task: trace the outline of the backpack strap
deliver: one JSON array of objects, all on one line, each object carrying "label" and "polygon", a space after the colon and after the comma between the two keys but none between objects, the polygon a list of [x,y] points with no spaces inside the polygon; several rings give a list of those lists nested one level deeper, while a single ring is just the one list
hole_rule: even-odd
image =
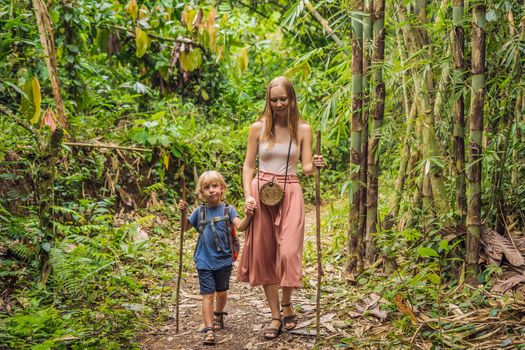
[{"label": "backpack strap", "polygon": [[205,224],[204,225],[205,213],[205,205],[200,205],[198,209],[199,211],[197,224],[196,229],[198,233],[198,237],[195,249],[193,255],[195,256],[198,247],[201,240],[201,238]]},{"label": "backpack strap", "polygon": [[233,238],[233,233],[231,225],[230,207],[229,204],[225,203],[224,210],[224,215],[226,218],[226,224],[228,236],[228,239],[230,247],[230,251],[232,255],[232,260],[234,259],[234,255]]},{"label": "backpack strap", "polygon": [[199,237],[197,242],[197,246],[198,246],[200,239],[205,227],[209,224],[212,231],[212,235],[215,243],[216,249],[218,252],[222,251],[217,230],[216,231],[215,223],[223,220],[227,220],[226,216],[209,219],[206,219],[206,205],[201,205],[199,208],[199,218],[197,228],[198,233],[199,231]]},{"label": "backpack strap", "polygon": [[197,231],[199,232],[199,238],[201,233],[202,234],[205,224],[206,226],[205,220],[206,212],[206,208],[204,204],[203,204],[199,206],[199,215],[197,227]]}]

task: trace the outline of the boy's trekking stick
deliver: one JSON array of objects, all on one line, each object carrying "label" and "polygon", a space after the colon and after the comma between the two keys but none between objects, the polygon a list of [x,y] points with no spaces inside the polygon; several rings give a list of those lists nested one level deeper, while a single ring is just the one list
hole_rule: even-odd
[{"label": "boy's trekking stick", "polygon": [[[320,309],[321,287],[321,276],[323,275],[321,255],[321,245],[320,212],[321,199],[320,196],[320,169],[321,168],[317,167],[316,172],[316,196],[315,200],[316,210],[316,231],[317,253],[317,284],[316,307],[316,339],[319,340],[320,336]],[[316,155],[320,155],[321,134],[320,130],[317,130]]]},{"label": "boy's trekking stick", "polygon": [[[187,221],[187,209],[183,209],[181,213],[180,239],[179,252],[179,265],[177,281],[176,294],[176,333],[180,332],[179,331],[179,313],[180,287],[182,271],[183,259],[183,251],[184,233],[185,225]],[[183,174],[181,175],[182,197],[183,201],[186,201],[186,192],[185,179]]]}]

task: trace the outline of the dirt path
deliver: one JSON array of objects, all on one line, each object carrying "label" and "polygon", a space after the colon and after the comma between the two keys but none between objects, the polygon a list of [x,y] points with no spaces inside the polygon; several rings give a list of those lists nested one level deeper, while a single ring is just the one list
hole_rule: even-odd
[{"label": "dirt path", "polygon": [[[236,267],[233,268],[228,301],[225,310],[229,314],[225,318],[226,329],[217,332],[217,344],[213,348],[222,349],[311,349],[315,342],[315,337],[309,336],[308,326],[316,326],[311,322],[315,317],[315,301],[312,297],[316,290],[299,290],[294,293],[293,299],[299,319],[299,329],[293,333],[283,332],[277,339],[269,341],[265,340],[262,335],[263,329],[268,326],[271,318],[270,310],[265,301],[264,294],[261,287],[251,288],[245,283],[239,283],[235,282]],[[198,292],[199,288],[197,274],[192,272],[181,285],[180,322],[180,332],[176,333],[175,304],[168,306],[173,316],[168,323],[161,325],[144,336],[141,341],[141,348],[145,350],[186,349],[210,349],[210,346],[201,345],[203,336],[199,331],[202,327],[202,319],[200,311],[201,298]],[[306,217],[306,232],[310,232],[306,239],[311,239],[311,232],[315,222],[315,211],[308,210]]]}]

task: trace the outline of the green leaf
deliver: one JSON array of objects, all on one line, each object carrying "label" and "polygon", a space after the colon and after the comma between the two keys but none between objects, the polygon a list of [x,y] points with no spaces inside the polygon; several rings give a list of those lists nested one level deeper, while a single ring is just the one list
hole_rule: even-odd
[{"label": "green leaf", "polygon": [[439,285],[441,281],[441,277],[434,273],[430,273],[426,275],[428,276],[427,277],[430,282],[436,285]]},{"label": "green leaf", "polygon": [[38,122],[40,118],[41,106],[41,91],[39,82],[36,76],[32,78],[31,82],[33,101],[35,111],[31,120],[29,121],[33,124],[39,123]]},{"label": "green leaf", "polygon": [[136,55],[137,57],[141,57],[145,54],[147,49],[149,45],[149,39],[147,33],[144,31],[139,27],[137,27],[136,30]]},{"label": "green leaf", "polygon": [[132,140],[141,144],[145,144],[147,142],[148,138],[148,132],[145,130],[141,128],[140,129],[136,129],[132,131],[132,137],[131,135]]},{"label": "green leaf", "polygon": [[151,145],[153,145],[157,144],[157,139],[159,138],[155,135],[150,135],[147,140]]},{"label": "green leaf", "polygon": [[157,142],[161,144],[162,146],[167,147],[170,143],[169,137],[166,135],[161,135],[159,136],[158,137]]},{"label": "green leaf", "polygon": [[447,240],[441,240],[439,243],[439,249],[442,250],[448,251],[449,244]]},{"label": "green leaf", "polygon": [[20,107],[21,112],[29,119],[32,120],[35,113],[35,109],[33,95],[32,80],[28,80],[23,84],[22,89],[23,93],[21,98]]},{"label": "green leaf", "polygon": [[427,247],[420,247],[418,250],[418,255],[421,257],[438,257],[439,255],[434,249]]}]

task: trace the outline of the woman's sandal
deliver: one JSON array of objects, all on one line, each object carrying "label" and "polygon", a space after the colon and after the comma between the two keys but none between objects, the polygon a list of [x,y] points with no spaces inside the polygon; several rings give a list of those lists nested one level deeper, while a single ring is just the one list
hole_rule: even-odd
[{"label": "woman's sandal", "polygon": [[229,314],[226,312],[214,312],[213,327],[213,328],[215,331],[224,329],[225,328],[224,321],[224,316]]},{"label": "woman's sandal", "polygon": [[[295,313],[292,315],[285,316],[283,317],[284,329],[288,331],[289,331],[294,329],[297,325],[298,323],[297,316]],[[289,307],[293,309],[291,305],[291,303],[287,304],[281,304],[281,307]]]},{"label": "woman's sandal", "polygon": [[204,334],[203,344],[206,345],[215,345],[216,342],[215,335],[214,331],[212,327],[207,327],[202,330],[202,331]]},{"label": "woman's sandal", "polygon": [[272,320],[277,320],[281,323],[280,324],[278,328],[269,327],[265,329],[263,335],[266,340],[271,340],[276,338],[281,334],[283,326],[283,321],[279,318],[272,318]]}]

